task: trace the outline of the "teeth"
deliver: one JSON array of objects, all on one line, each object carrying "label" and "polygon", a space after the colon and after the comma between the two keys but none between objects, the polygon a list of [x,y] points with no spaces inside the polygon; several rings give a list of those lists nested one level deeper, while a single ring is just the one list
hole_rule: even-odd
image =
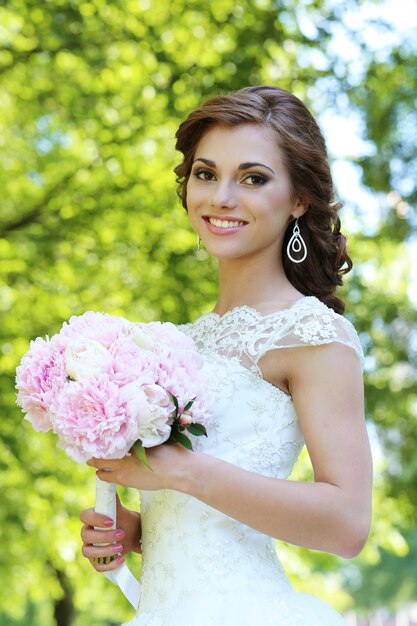
[{"label": "teeth", "polygon": [[220,228],[232,228],[245,225],[244,224],[244,222],[240,221],[220,220],[221,219],[212,218],[208,218],[208,221],[213,225]]}]

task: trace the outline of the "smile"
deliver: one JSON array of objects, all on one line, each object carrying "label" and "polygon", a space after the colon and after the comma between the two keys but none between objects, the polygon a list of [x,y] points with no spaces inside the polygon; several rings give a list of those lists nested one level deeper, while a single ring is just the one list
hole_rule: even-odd
[{"label": "smile", "polygon": [[232,220],[225,220],[209,217],[208,216],[207,220],[209,223],[216,227],[226,229],[235,228],[246,225],[244,224],[246,223],[242,221]]}]

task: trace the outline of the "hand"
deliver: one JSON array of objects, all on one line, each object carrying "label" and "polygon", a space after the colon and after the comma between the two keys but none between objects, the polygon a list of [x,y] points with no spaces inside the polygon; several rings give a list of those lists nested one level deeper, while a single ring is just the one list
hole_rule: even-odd
[{"label": "hand", "polygon": [[[124,555],[132,551],[141,552],[140,540],[141,536],[141,519],[139,513],[131,511],[122,505],[117,495],[116,498],[117,529],[112,530],[95,530],[94,527],[106,527],[106,523],[110,518],[95,512],[92,507],[81,512],[80,518],[83,523],[81,531],[81,537],[83,542],[82,551],[83,555],[89,559],[95,569],[100,572],[110,571],[115,569],[123,563],[124,559]],[[94,558],[111,556],[120,555],[114,560],[107,564],[99,564],[92,561]],[[108,543],[111,545],[103,546],[96,546],[92,544]]]},{"label": "hand", "polygon": [[192,462],[200,454],[189,450],[178,444],[169,444],[160,445],[146,449],[147,458],[151,469],[145,466],[132,450],[130,455],[120,459],[111,460],[92,458],[86,464],[96,468],[99,479],[105,482],[115,483],[122,486],[145,490],[174,489],[181,491],[187,491],[184,487],[187,481],[192,474]]}]

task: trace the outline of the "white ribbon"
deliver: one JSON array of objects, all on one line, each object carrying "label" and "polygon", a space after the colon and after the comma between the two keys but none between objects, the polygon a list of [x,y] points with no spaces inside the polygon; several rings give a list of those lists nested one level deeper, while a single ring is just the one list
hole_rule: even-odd
[{"label": "white ribbon", "polygon": [[[141,590],[141,586],[139,582],[132,574],[126,563],[124,563],[115,570],[109,572],[105,572],[105,577],[117,585],[128,600],[136,610],[138,609]],[[116,528],[116,484],[109,483],[102,481],[96,476],[96,497],[95,512],[105,515],[114,520],[114,523],[111,529]],[[107,528],[98,528],[101,530],[110,530]],[[98,544],[102,546],[108,544]]]}]

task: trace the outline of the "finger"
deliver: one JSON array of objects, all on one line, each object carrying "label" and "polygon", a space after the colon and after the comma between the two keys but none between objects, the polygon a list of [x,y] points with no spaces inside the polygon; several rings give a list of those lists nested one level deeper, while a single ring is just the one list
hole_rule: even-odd
[{"label": "finger", "polygon": [[112,571],[120,567],[125,560],[123,556],[119,557],[107,564],[100,564],[94,563],[90,558],[90,561],[93,566],[97,572],[105,572]]},{"label": "finger", "polygon": [[97,458],[93,457],[86,462],[89,466],[98,468],[102,469],[107,468],[109,468],[110,471],[115,463],[115,460]]},{"label": "finger", "polygon": [[84,526],[81,531],[81,537],[84,544],[112,543],[116,543],[122,541],[125,537],[125,533],[121,530],[117,530],[105,531],[95,530],[89,526]]},{"label": "finger", "polygon": [[103,459],[100,459],[93,457],[87,461],[87,465],[88,465],[91,467],[100,468],[104,467],[105,462],[107,462]]},{"label": "finger", "polygon": [[[82,553],[86,558],[93,559],[102,559],[110,557],[109,561],[116,556],[123,554],[123,548],[122,544],[118,543],[105,546],[101,546],[85,545],[82,546]],[[103,563],[97,563],[100,564],[105,564]]]},{"label": "finger", "polygon": [[93,507],[82,511],[80,515],[80,520],[85,524],[91,526],[106,527],[111,527],[113,524],[113,520],[108,516],[102,514],[96,513]]},{"label": "finger", "polygon": [[96,472],[97,477],[102,481],[112,483],[116,482],[115,479],[114,475],[113,470],[105,469],[98,469]]},{"label": "finger", "polygon": [[92,458],[87,461],[87,465],[94,467],[98,469],[107,469],[108,471],[112,471],[117,465],[120,460],[121,459],[105,459],[92,457]]}]

